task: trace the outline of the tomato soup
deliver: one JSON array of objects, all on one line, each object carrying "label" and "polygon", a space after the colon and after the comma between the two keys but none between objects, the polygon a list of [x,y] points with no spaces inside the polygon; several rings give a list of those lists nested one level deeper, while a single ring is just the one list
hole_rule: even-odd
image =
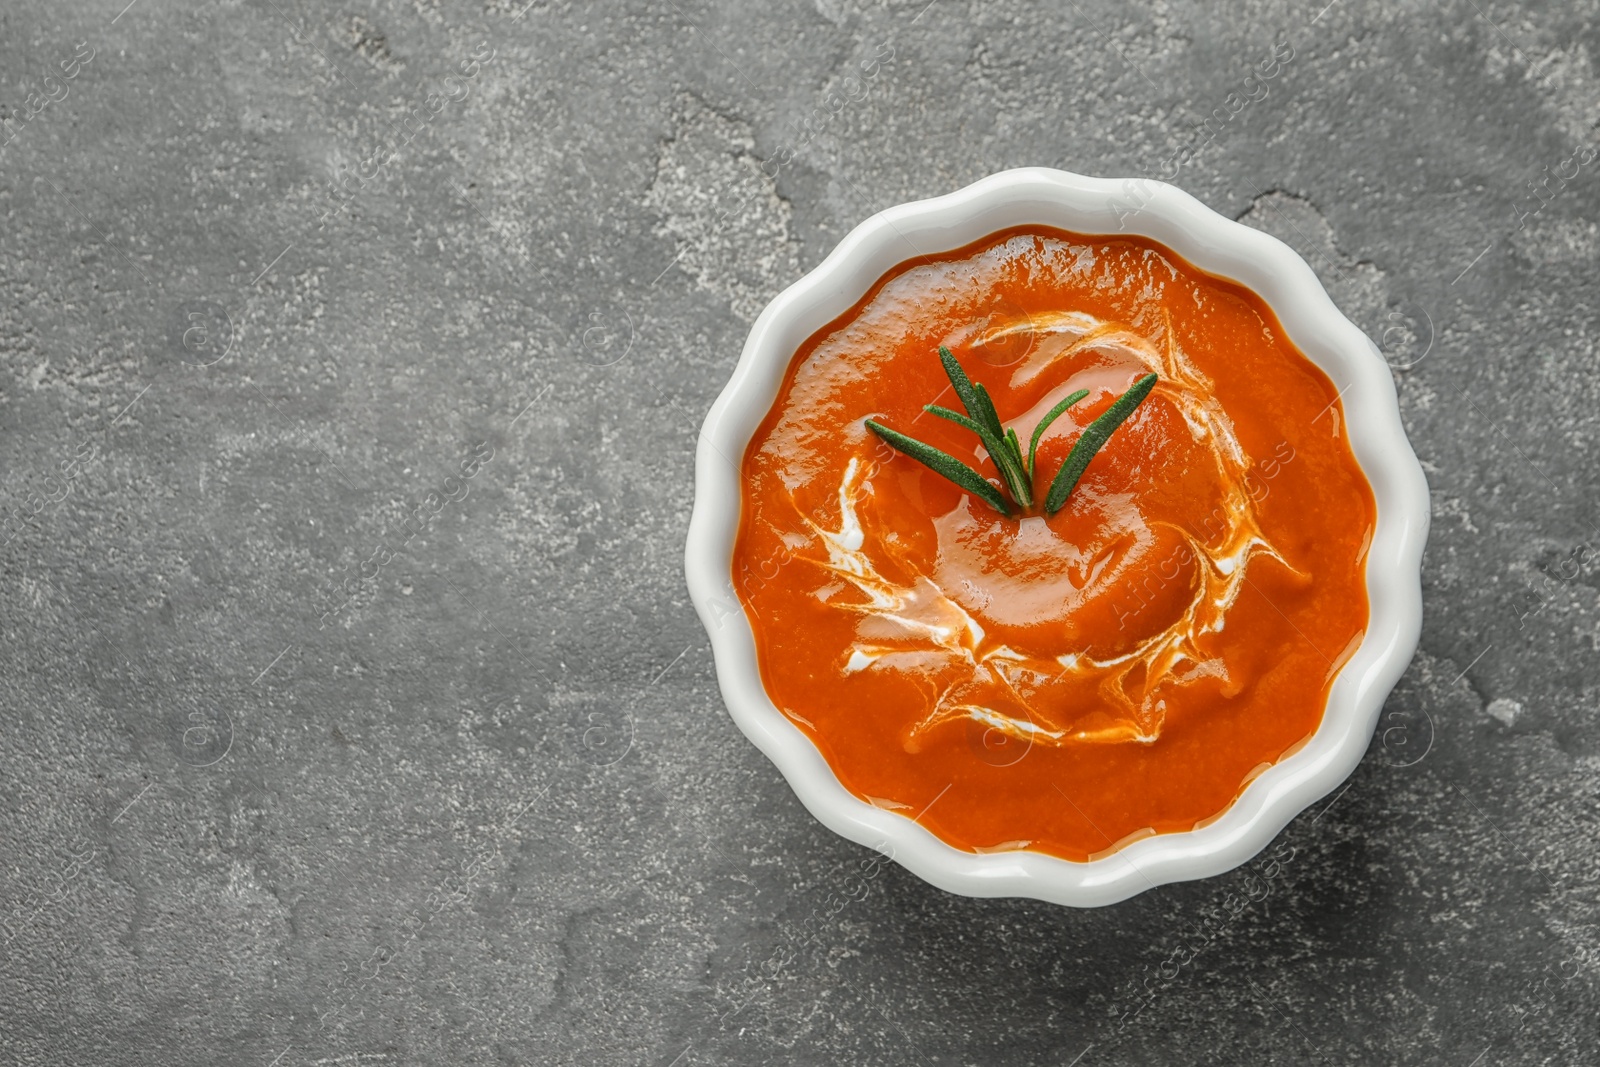
[{"label": "tomato soup", "polygon": [[[914,819],[952,846],[972,851],[1033,850],[1082,861],[1148,834],[1189,830],[1222,814],[1254,776],[1305,741],[1319,725],[1333,676],[1358,645],[1369,618],[1362,570],[1376,514],[1370,489],[1348,446],[1339,396],[1327,377],[1290,343],[1269,307],[1247,288],[1202,272],[1153,241],[1027,228],[1000,233],[959,251],[906,261],[797,351],[777,398],[742,459],[743,501],[732,576],[754,631],[763,683],[774,704],[812,739],[846,788],[865,800]],[[1039,498],[1083,431],[1140,377],[1159,374],[1157,385],[1092,458],[1064,507],[1001,512],[868,432],[868,418],[938,448],[1002,486],[994,460],[970,431],[923,411],[927,403],[959,408],[937,352],[944,345],[1025,444],[1044,414],[1079,389],[1089,394],[1050,424],[1038,442],[1034,495]]]}]

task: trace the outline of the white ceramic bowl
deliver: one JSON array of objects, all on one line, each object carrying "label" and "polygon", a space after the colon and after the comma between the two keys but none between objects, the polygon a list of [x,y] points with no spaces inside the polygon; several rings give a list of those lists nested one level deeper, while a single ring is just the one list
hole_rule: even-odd
[{"label": "white ceramic bowl", "polygon": [[[1423,473],[1403,430],[1390,371],[1372,342],[1336,309],[1307,263],[1281,241],[1219,215],[1177,188],[1156,181],[1097,179],[1039,167],[1001,172],[950,195],[889,208],[857,226],[824,262],[774,299],[755,322],[731,379],[706,418],[698,443],[695,499],[686,548],[686,581],[710,637],[722,695],[736,724],[778,767],[807,809],[844,837],[881,850],[924,879],[950,892],[975,896],[1023,896],[1079,907],[1110,904],[1162,883],[1217,875],[1251,859],[1304,808],[1338,787],[1357,765],[1370,742],[1383,702],[1417,648],[1421,624],[1420,563],[1429,522],[1429,495]],[[1251,781],[1224,814],[1198,829],[1146,837],[1083,863],[1027,851],[981,854],[955,849],[909,818],[874,806],[847,792],[813,743],[772,704],[760,679],[752,631],[732,584],[732,556],[741,508],[739,461],[774,400],[791,359],[808,337],[857,303],[877,280],[907,259],[963,247],[999,230],[1034,223],[1086,234],[1137,234],[1156,240],[1203,270],[1241,283],[1269,303],[1292,342],[1327,374],[1341,394],[1353,450],[1376,496],[1376,526],[1365,572],[1371,619],[1361,644],[1334,680],[1322,722],[1310,741]]]}]

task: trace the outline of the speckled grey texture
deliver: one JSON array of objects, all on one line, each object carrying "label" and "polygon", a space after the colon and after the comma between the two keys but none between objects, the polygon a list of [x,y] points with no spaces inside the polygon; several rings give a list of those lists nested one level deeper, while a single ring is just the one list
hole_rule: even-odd
[{"label": "speckled grey texture", "polygon": [[[850,4],[444,2],[9,0],[0,14],[0,408],[0,596],[5,604],[0,737],[0,1062],[26,1064],[1129,1064],[1592,1064],[1600,1061],[1600,732],[1597,703],[1600,167],[1600,5],[1490,3],[1072,3],[1050,8],[993,0]],[[1342,308],[1384,344],[1435,499],[1422,644],[1348,790],[1302,816],[1248,869],[1093,911],[946,896],[819,827],[726,716],[681,574],[696,432],[760,307],[870,212],[1022,164],[1160,176],[1222,211],[1278,235],[1306,255]]]}]

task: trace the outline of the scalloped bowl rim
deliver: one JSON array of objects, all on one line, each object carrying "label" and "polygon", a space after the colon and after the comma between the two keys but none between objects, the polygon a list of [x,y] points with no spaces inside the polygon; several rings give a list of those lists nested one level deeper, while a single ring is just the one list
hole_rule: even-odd
[{"label": "scalloped bowl rim", "polygon": [[[744,734],[776,765],[806,808],[825,825],[850,840],[881,850],[924,880],[953,893],[979,897],[1020,896],[1075,906],[1108,905],[1160,884],[1221,874],[1253,858],[1303,809],[1332,792],[1353,772],[1368,747],[1384,702],[1417,648],[1422,618],[1420,567],[1429,521],[1428,485],[1401,423],[1396,392],[1388,367],[1369,338],[1337,309],[1306,262],[1284,242],[1216,213],[1175,186],[1148,179],[1100,179],[1047,168],[1027,168],[1000,172],[956,192],[883,210],[854,228],[823,262],[772,300],[753,325],[733,375],[705,419],[697,444],[694,505],[686,544],[686,576],[693,603],[710,637],[718,682],[729,713]],[[1321,723],[1308,740],[1253,779],[1223,813],[1189,831],[1154,834],[1081,862],[1029,851],[976,853],[954,848],[908,817],[875,806],[845,790],[815,744],[771,702],[761,681],[752,629],[732,586],[732,554],[740,516],[740,463],[754,432],[771,407],[793,355],[807,338],[850,309],[879,279],[907,259],[954,250],[1005,229],[1032,223],[1090,235],[1140,235],[1159,242],[1204,271],[1238,282],[1265,299],[1296,347],[1323,370],[1340,392],[1353,452],[1375,495],[1376,522],[1365,568],[1371,617],[1360,646],[1337,673]]]}]

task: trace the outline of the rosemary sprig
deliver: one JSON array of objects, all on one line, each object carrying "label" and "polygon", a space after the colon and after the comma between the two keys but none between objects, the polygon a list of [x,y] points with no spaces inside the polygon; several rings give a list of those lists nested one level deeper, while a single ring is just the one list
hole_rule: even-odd
[{"label": "rosemary sprig", "polygon": [[[1088,390],[1078,390],[1054,406],[1035,427],[1025,458],[1015,428],[1003,428],[992,400],[984,386],[973,383],[947,347],[941,346],[938,354],[966,414],[929,403],[924,411],[952,422],[978,435],[1017,506],[1024,510],[1034,507],[1033,484],[1038,443],[1048,426],[1072,406],[1088,396]],[[1158,378],[1150,373],[1138,381],[1082,433],[1051,484],[1043,509],[1051,517],[1063,507],[1089,462],[1117,428],[1148,395]],[[1004,515],[1012,514],[1012,505],[997,488],[973,468],[941,450],[868,419],[864,424],[884,441],[979,498]]]}]

